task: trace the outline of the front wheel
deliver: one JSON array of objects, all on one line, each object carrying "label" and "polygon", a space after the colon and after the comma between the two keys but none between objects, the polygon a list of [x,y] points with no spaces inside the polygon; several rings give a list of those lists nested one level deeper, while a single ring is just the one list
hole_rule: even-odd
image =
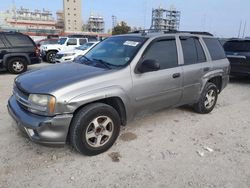
[{"label": "front wheel", "polygon": [[79,152],[86,155],[90,156],[97,155],[106,151],[113,145],[119,135],[120,129],[120,119],[118,114],[116,110],[112,107],[108,105],[101,103],[94,103],[82,108],[74,117],[70,129],[70,141],[73,147]]},{"label": "front wheel", "polygon": [[216,104],[218,96],[218,90],[215,84],[208,82],[210,83],[207,83],[202,93],[198,102],[194,106],[195,111],[202,114],[206,114],[211,112],[214,108]]},{"label": "front wheel", "polygon": [[47,62],[50,63],[54,63],[55,61],[55,57],[57,52],[53,51],[51,51],[47,53],[46,58]]}]

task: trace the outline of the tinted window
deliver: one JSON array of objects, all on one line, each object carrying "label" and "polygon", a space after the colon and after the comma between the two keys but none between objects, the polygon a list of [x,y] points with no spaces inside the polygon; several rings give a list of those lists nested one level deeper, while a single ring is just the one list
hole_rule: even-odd
[{"label": "tinted window", "polygon": [[210,55],[212,59],[213,60],[217,60],[226,58],[225,52],[221,44],[217,39],[213,38],[204,38],[204,41],[209,51]]},{"label": "tinted window", "polygon": [[197,55],[194,39],[189,37],[190,38],[181,38],[181,42],[183,51],[184,59],[184,64],[187,65],[193,64],[197,63]]},{"label": "tinted window", "polygon": [[67,43],[67,45],[77,45],[77,39],[69,39]]},{"label": "tinted window", "polygon": [[160,65],[161,69],[173,68],[174,67],[178,66],[178,61],[176,45],[175,39],[165,39],[163,40],[157,41],[152,44],[146,52],[144,59],[152,59],[157,61]]},{"label": "tinted window", "polygon": [[85,39],[79,39],[80,45],[82,45],[88,42],[87,41],[86,39]]},{"label": "tinted window", "polygon": [[206,62],[206,57],[203,49],[198,39],[195,39],[195,44],[197,52],[197,62],[199,63]]},{"label": "tinted window", "polygon": [[61,38],[58,40],[58,44],[62,45],[66,42],[67,38]]},{"label": "tinted window", "polygon": [[16,47],[27,46],[34,46],[30,38],[24,35],[18,34],[19,35],[10,34],[6,34],[6,38],[10,43],[11,45]]},{"label": "tinted window", "polygon": [[224,46],[225,51],[232,52],[250,52],[250,41],[229,41],[225,43]]}]

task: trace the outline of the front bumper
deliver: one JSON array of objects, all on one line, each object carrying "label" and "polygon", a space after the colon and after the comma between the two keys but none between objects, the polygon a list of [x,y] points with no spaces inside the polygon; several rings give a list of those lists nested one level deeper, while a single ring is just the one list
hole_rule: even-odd
[{"label": "front bumper", "polygon": [[55,58],[55,62],[58,63],[69,62],[74,60],[75,56],[67,56],[69,57]]},{"label": "front bumper", "polygon": [[58,145],[65,144],[66,142],[68,133],[71,120],[73,116],[72,114],[60,115],[59,115],[52,117],[46,117],[33,114],[21,108],[17,102],[14,96],[13,96],[9,99],[8,104],[8,109],[9,113],[14,120],[16,121],[17,125],[18,128],[29,137],[32,141],[43,144],[56,145],[60,144]]}]

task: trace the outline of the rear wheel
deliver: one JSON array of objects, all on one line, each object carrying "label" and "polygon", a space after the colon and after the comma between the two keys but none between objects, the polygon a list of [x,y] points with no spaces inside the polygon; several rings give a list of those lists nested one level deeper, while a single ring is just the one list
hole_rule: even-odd
[{"label": "rear wheel", "polygon": [[216,104],[218,96],[218,89],[215,84],[208,82],[205,87],[198,102],[194,106],[195,111],[202,114],[206,114],[211,112],[214,108]]},{"label": "rear wheel", "polygon": [[17,58],[12,58],[8,61],[7,66],[8,71],[11,73],[15,74],[19,74],[25,72],[27,69],[27,63],[24,58],[15,57]]},{"label": "rear wheel", "polygon": [[55,57],[57,52],[53,51],[49,51],[46,56],[46,59],[48,63],[54,63],[55,61]]},{"label": "rear wheel", "polygon": [[116,110],[112,107],[108,105],[100,103],[95,103],[87,106],[83,108],[75,115],[70,128],[70,141],[73,147],[79,152],[83,154],[91,156],[100,154],[106,151],[113,145],[117,138],[119,134],[120,130],[120,119],[118,114]]}]

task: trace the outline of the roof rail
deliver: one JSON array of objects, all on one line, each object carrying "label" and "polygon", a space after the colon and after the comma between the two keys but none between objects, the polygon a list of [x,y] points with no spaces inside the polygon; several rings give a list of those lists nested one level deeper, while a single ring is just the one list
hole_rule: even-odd
[{"label": "roof rail", "polygon": [[147,33],[161,33],[165,34],[176,33],[186,33],[193,34],[204,35],[213,36],[212,34],[208,32],[194,31],[184,31],[168,30],[164,30],[150,29],[147,29],[143,30],[139,30],[131,32],[129,33],[141,33],[143,35],[147,35]]}]

